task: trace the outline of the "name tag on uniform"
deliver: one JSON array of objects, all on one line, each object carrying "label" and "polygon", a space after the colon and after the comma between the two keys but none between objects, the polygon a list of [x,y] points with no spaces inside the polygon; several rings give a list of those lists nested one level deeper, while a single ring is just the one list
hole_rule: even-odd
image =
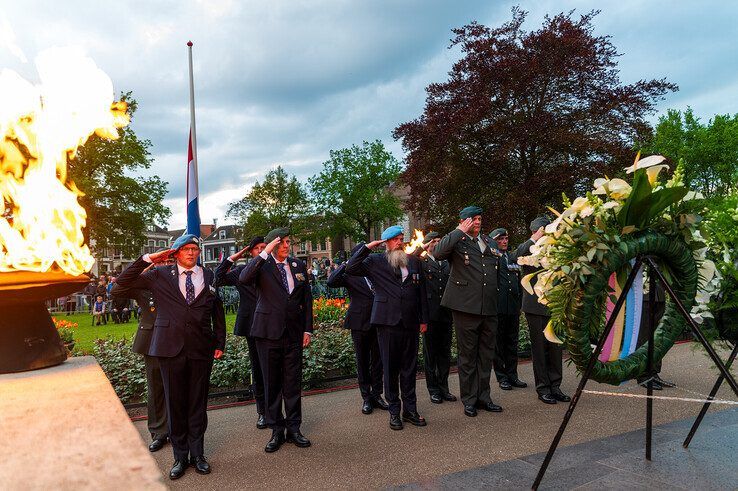
[{"label": "name tag on uniform", "polygon": [[305,278],[303,274],[301,273],[296,273],[295,276],[298,281],[305,281]]}]

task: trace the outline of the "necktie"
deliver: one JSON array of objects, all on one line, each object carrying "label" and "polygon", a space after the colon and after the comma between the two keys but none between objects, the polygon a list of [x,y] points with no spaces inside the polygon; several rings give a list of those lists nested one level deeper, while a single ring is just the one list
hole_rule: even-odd
[{"label": "necktie", "polygon": [[185,271],[186,279],[185,288],[186,286],[186,301],[188,305],[192,303],[195,299],[195,288],[193,283],[192,278],[193,271]]},{"label": "necktie", "polygon": [[282,283],[282,285],[289,294],[289,286],[287,278],[287,274],[286,272],[284,263],[277,263],[280,272]]}]

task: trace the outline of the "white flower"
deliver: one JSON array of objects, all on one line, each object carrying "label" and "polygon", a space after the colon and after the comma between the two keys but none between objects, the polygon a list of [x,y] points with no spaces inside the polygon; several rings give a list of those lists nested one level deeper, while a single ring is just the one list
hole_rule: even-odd
[{"label": "white flower", "polygon": [[553,325],[551,321],[549,321],[546,327],[543,332],[546,339],[550,342],[557,344],[564,344],[556,335],[553,329]]},{"label": "white flower", "polygon": [[592,194],[599,195],[606,195],[617,200],[625,200],[630,195],[632,188],[626,181],[616,178],[610,180],[599,178],[594,182],[595,188]]},{"label": "white flower", "polygon": [[656,181],[659,174],[661,170],[670,168],[665,164],[660,165],[655,165],[650,167],[646,170],[648,179],[651,186],[653,186]]},{"label": "white flower", "polygon": [[665,157],[658,155],[654,155],[638,160],[636,160],[632,166],[625,169],[628,174],[632,173],[639,169],[643,169],[660,164],[665,160]]}]

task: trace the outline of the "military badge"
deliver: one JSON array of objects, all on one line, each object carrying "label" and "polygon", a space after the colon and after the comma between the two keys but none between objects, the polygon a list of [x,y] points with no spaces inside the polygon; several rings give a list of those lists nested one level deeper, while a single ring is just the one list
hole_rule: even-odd
[{"label": "military badge", "polygon": [[298,281],[305,281],[305,278],[303,274],[301,273],[296,273],[295,276]]}]

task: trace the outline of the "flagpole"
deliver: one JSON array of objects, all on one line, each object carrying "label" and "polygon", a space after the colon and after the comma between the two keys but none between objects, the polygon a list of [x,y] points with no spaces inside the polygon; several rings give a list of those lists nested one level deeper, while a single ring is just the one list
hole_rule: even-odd
[{"label": "flagpole", "polygon": [[[192,150],[192,173],[188,172],[188,179],[193,179],[192,183],[188,183],[188,194],[191,189],[199,190],[198,175],[198,166],[196,136],[195,109],[194,98],[194,82],[193,71],[192,50],[193,42],[187,41],[188,51],[189,70],[190,110],[191,122],[190,131],[190,143]],[[187,231],[190,233],[195,233],[198,237],[200,236],[199,223],[199,197],[198,195],[197,226],[197,231]],[[192,196],[187,195],[188,207]]]}]

